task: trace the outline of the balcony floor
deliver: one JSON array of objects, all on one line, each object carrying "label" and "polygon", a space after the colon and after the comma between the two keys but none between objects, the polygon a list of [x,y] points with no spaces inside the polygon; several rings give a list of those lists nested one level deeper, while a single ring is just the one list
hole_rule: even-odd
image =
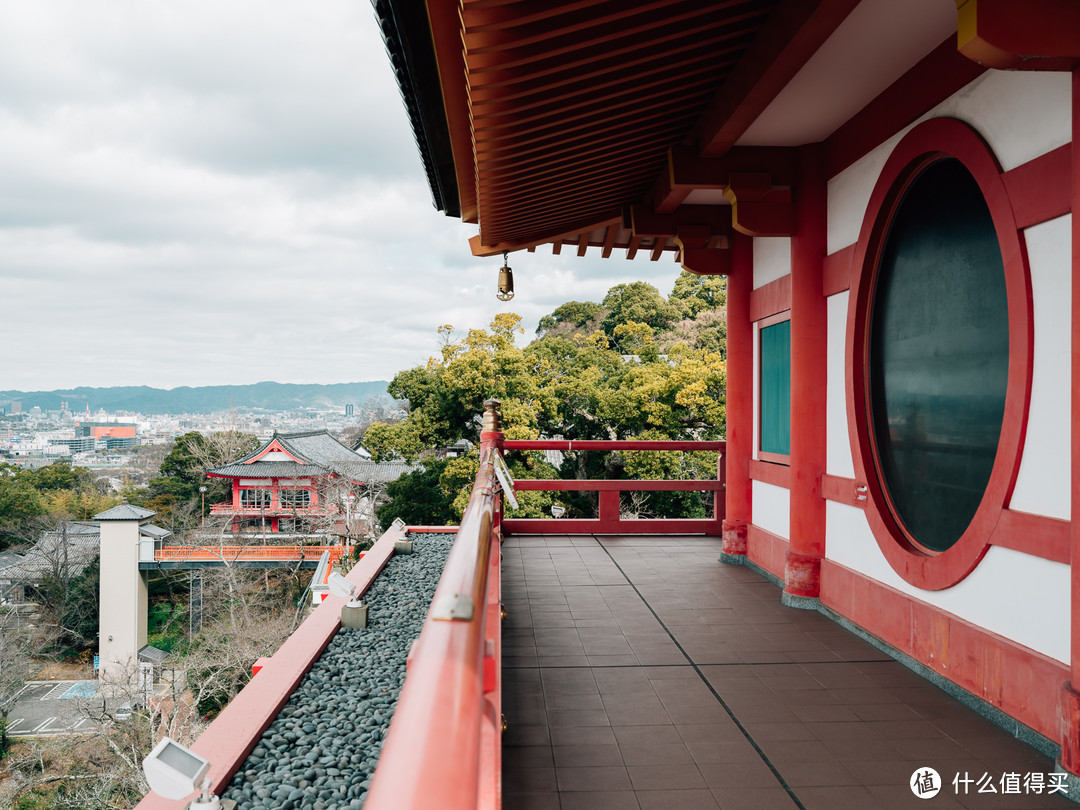
[{"label": "balcony floor", "polygon": [[[509,614],[504,624],[504,712],[510,727],[504,737],[504,806],[510,810],[678,810],[895,808],[928,806],[908,786],[914,770],[927,766],[937,770],[945,784],[932,803],[934,808],[1075,808],[1062,794],[1003,794],[1001,779],[1007,773],[1029,774],[1054,772],[1052,762],[819,613],[782,607],[777,587],[748,568],[719,564],[719,539],[680,537],[508,537],[503,546],[503,599]],[[997,795],[977,792],[984,773],[992,777]],[[954,790],[953,777],[972,778],[968,796]]]}]

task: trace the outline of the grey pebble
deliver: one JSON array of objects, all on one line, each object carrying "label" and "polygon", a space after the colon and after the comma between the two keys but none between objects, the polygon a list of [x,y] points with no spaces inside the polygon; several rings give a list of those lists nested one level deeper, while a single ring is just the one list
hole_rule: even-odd
[{"label": "grey pebble", "polygon": [[221,797],[238,801],[237,810],[259,810],[263,808],[361,809],[405,676],[405,658],[413,641],[418,636],[454,536],[445,534],[410,534],[415,543],[412,555],[392,555],[364,598],[369,607],[369,626],[364,630],[340,630],[266,731]]}]

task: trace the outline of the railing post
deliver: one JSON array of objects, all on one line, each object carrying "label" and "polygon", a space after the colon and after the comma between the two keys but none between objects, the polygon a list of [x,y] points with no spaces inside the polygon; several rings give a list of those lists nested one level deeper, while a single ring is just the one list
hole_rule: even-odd
[{"label": "railing post", "polygon": [[[501,416],[499,411],[500,401],[493,398],[485,400],[480,437],[480,445],[481,457],[485,448],[489,446],[502,456],[504,447],[504,435],[502,431]],[[501,531],[502,509],[497,506],[493,515],[493,527],[500,535],[501,543]]]}]

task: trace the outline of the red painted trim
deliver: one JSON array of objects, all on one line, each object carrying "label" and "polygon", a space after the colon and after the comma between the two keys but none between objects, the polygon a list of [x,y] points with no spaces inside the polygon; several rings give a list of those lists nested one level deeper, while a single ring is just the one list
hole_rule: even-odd
[{"label": "red painted trim", "polygon": [[[978,564],[988,548],[990,536],[1012,494],[1022,453],[1031,389],[1033,338],[1031,285],[1025,246],[1017,227],[998,163],[977,132],[956,119],[940,118],[921,123],[904,137],[887,160],[869,201],[857,246],[852,279],[853,300],[848,312],[847,339],[851,360],[847,365],[847,393],[850,437],[857,479],[868,483],[869,497],[866,513],[875,538],[892,567],[909,583],[928,590],[945,589],[962,580]],[[1005,269],[1010,339],[1008,381],[1002,432],[990,482],[970,526],[952,548],[942,553],[930,553],[916,544],[891,513],[886,492],[877,475],[867,402],[867,347],[870,310],[880,251],[895,209],[911,181],[928,164],[944,156],[956,157],[970,171],[986,199],[997,233]]]},{"label": "red painted trim", "polygon": [[786,454],[775,453],[759,450],[757,454],[757,460],[772,464],[790,466],[790,455]]},{"label": "red painted trim", "polygon": [[974,2],[958,3],[957,49],[971,60],[995,69],[1056,71],[1071,70],[1080,62],[1080,6],[1068,0],[1025,0],[1021,13],[1013,0],[978,0]]},{"label": "red painted trim", "polygon": [[1070,525],[1068,521],[1017,511],[1005,508],[990,538],[990,544],[1020,551],[1033,556],[1065,564],[1070,563]]},{"label": "red painted trim", "polygon": [[[296,631],[289,636],[278,650],[190,747],[195,752],[212,763],[209,775],[212,791],[220,794],[296,688],[340,628],[340,613],[346,598],[328,595],[323,602]],[[393,553],[395,541],[404,534],[392,529],[382,536],[347,575],[348,580],[357,586],[360,593],[365,593]],[[170,800],[149,792],[137,806],[137,810],[178,810],[187,806],[187,800]]]},{"label": "red painted trim", "polygon": [[791,309],[791,278],[790,274],[782,277],[751,291],[750,298],[750,321],[755,322]]},{"label": "red painted trim", "polygon": [[453,526],[406,526],[406,534],[415,533],[456,533],[459,527],[455,525]]},{"label": "red painted trim", "polygon": [[[822,497],[828,500],[859,508],[865,508],[867,496],[865,485],[861,485],[854,479],[823,474],[821,484]],[[863,491],[857,491],[859,486],[863,487]]]},{"label": "red painted trim", "polygon": [[821,172],[820,148],[804,146],[800,151],[800,169],[797,200],[798,230],[791,240],[791,344],[790,467],[791,471],[789,553],[787,562],[785,592],[799,596],[816,597],[819,579],[817,558],[824,556],[826,537],[825,503],[820,488],[826,460],[827,366],[827,304],[823,292],[823,268],[826,251],[827,187]]},{"label": "red painted trim", "polygon": [[630,520],[608,519],[559,519],[503,518],[502,525],[505,535],[522,534],[560,535],[635,534],[657,535],[674,534],[703,534],[713,536],[722,536],[722,520],[706,519],[648,519]]},{"label": "red painted trim", "polygon": [[275,439],[270,442],[258,455],[243,463],[248,464],[255,463],[266,455],[272,452],[280,452],[286,454],[291,459],[300,464],[305,465],[308,463],[289,452],[279,441]]},{"label": "red painted trim", "polygon": [[1022,229],[1069,213],[1072,207],[1070,174],[1071,168],[1071,144],[1067,144],[1004,173],[1003,179],[1013,209],[1017,227]]},{"label": "red painted trim", "polygon": [[823,604],[887,643],[1052,740],[1059,739],[1058,714],[1061,684],[1068,676],[1067,667],[1062,663],[901,592],[832,561],[824,560],[822,566],[821,600]]},{"label": "red painted trim", "polygon": [[520,479],[515,481],[513,487],[515,491],[613,491],[617,492],[628,491],[720,491],[724,489],[724,481],[712,479],[666,480],[634,480],[630,479],[614,480],[586,479]]},{"label": "red painted trim", "polygon": [[823,272],[823,295],[827,297],[836,294],[846,291],[850,288],[856,245],[853,244],[825,257]]},{"label": "red painted trim", "polygon": [[730,239],[732,258],[732,273],[728,279],[727,318],[727,411],[726,430],[727,446],[724,460],[726,467],[726,518],[731,521],[746,523],[752,519],[752,501],[749,465],[753,451],[753,399],[754,381],[753,358],[753,328],[750,314],[751,308],[753,269],[753,240],[741,234],[734,234]]},{"label": "red painted trim", "polygon": [[787,554],[789,545],[787,540],[751,523],[747,528],[747,559],[775,576],[783,581]]},{"label": "red painted trim", "polygon": [[750,479],[785,488],[790,489],[791,477],[790,467],[754,459],[749,462]]},{"label": "red painted trim", "polygon": [[[1080,224],[1074,218],[1071,229],[1072,260],[1071,265],[1071,394],[1070,406],[1071,442],[1071,515],[1070,544],[1071,580],[1071,684],[1080,689]],[[1072,73],[1072,133],[1074,142],[1080,135],[1080,68]],[[1072,150],[1070,171],[1072,195],[1072,210],[1080,212],[1080,149]],[[1080,764],[1080,738],[1075,737],[1064,741],[1070,749],[1069,760]]]},{"label": "red painted trim", "polygon": [[982,74],[985,69],[957,53],[955,37],[950,37],[832,134],[824,143],[824,171],[827,179],[831,179],[938,104],[944,101]]},{"label": "red painted trim", "polygon": [[592,450],[599,451],[715,451],[724,452],[727,443],[723,441],[658,440],[545,440],[504,440],[503,445],[506,450],[541,450],[580,451]]}]

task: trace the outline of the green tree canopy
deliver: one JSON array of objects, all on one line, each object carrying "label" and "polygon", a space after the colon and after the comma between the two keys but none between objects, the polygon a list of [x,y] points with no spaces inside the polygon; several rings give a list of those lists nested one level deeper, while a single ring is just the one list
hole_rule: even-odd
[{"label": "green tree canopy", "polygon": [[664,299],[657,289],[648,283],[639,281],[613,286],[604,297],[603,305],[607,312],[602,321],[603,331],[611,337],[618,325],[633,322],[644,323],[655,330],[665,328],[680,315],[675,306]]}]

